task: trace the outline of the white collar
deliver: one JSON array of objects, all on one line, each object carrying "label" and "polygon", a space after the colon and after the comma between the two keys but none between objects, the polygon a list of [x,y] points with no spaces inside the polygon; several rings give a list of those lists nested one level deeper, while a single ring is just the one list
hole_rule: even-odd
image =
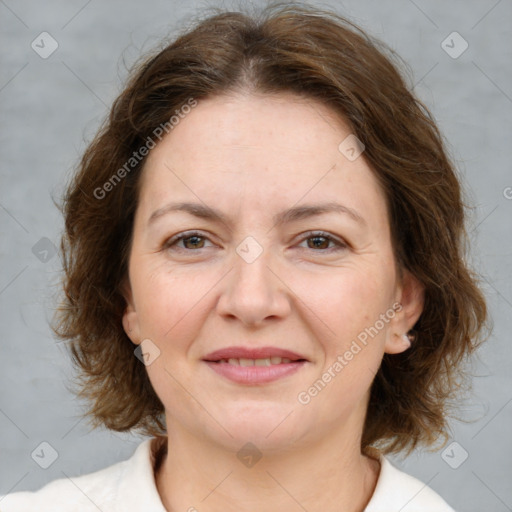
[{"label": "white collar", "polygon": [[[380,472],[374,492],[364,512],[455,512],[452,508],[436,493],[423,482],[395,467],[382,453],[379,457],[380,467]],[[139,445],[131,458],[122,463],[124,466],[119,476],[119,497],[117,501],[119,512],[126,512],[128,505],[130,510],[151,510],[151,512],[166,512],[159,495],[154,476],[156,438],[152,438],[144,441]]]}]

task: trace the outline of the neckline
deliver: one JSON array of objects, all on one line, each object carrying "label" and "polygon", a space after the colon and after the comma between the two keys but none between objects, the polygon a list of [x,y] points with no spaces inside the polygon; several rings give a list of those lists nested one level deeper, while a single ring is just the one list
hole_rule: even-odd
[{"label": "neckline", "polygon": [[[153,470],[153,476],[156,490],[158,494],[157,478],[168,451],[168,440],[167,436],[155,436],[150,441],[151,466]],[[372,460],[377,462],[378,466],[378,470],[374,487],[371,495],[366,505],[367,506],[371,504],[377,492],[382,486],[384,467],[386,464],[386,460],[383,454],[380,451],[376,450],[366,454],[365,455]]]},{"label": "neckline", "polygon": [[167,436],[156,436],[151,440],[151,444],[150,448],[152,465],[154,478],[156,483],[157,479],[157,475],[167,454],[168,445],[167,440]]}]

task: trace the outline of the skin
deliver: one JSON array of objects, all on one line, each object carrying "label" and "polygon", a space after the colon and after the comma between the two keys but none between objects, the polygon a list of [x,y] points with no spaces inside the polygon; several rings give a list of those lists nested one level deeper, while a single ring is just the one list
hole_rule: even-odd
[{"label": "skin", "polygon": [[[125,291],[127,306],[123,319],[124,329],[135,344],[149,338],[161,353],[146,369],[154,389],[165,407],[168,432],[168,454],[155,478],[162,501],[168,511],[250,511],[257,510],[362,511],[374,492],[380,468],[378,461],[361,454],[360,443],[371,383],[385,353],[396,354],[409,348],[402,336],[417,322],[423,306],[423,289],[413,276],[397,273],[391,240],[385,197],[363,155],[351,162],[337,148],[351,131],[326,105],[291,94],[265,96],[242,93],[202,100],[151,152],[144,167]],[[238,385],[218,375],[201,360],[211,351],[235,345],[252,347],[273,346],[293,350],[309,360],[298,372],[270,384]],[[403,306],[352,360],[307,404],[298,403],[298,393],[306,391],[348,349],[357,336],[398,303]],[[332,212],[275,226],[272,216],[294,206],[334,201],[357,211],[365,222],[357,222],[347,214]],[[190,201],[217,208],[228,217],[226,223],[196,217],[184,212],[166,213],[148,225],[151,214],[171,201]],[[235,251],[247,236],[253,237],[264,251],[250,264]],[[248,441],[257,447],[263,458],[250,468],[242,464],[236,454]],[[191,230],[201,231],[200,238],[183,240],[174,245],[165,244],[172,236]],[[323,231],[345,245],[312,236],[308,231]]]}]

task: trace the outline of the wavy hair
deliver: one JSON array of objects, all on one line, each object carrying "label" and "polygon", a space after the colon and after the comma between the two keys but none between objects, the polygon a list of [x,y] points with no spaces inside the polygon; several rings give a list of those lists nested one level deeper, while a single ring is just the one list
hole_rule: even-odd
[{"label": "wavy hair", "polygon": [[425,287],[424,309],[414,328],[417,337],[411,349],[398,355],[385,354],[371,388],[361,447],[363,454],[377,447],[385,453],[411,450],[419,443],[431,445],[441,436],[446,439],[448,406],[466,381],[463,362],[481,344],[487,317],[486,305],[475,276],[465,263],[466,240],[465,210],[460,181],[432,115],[414,94],[399,70],[406,64],[389,48],[340,15],[297,3],[273,4],[256,13],[214,11],[137,64],[97,135],[90,143],[69,183],[60,207],[66,223],[61,242],[64,272],[62,301],[51,325],[58,338],[66,340],[77,372],[78,395],[89,402],[88,414],[96,424],[118,431],[136,429],[147,435],[165,435],[164,407],[151,386],[145,367],[134,355],[134,346],[124,331],[121,320],[126,304],[121,287],[127,275],[129,253],[141,175],[146,157],[140,157],[140,150],[188,101],[244,91],[265,94],[292,92],[321,102],[340,115],[366,147],[363,156],[385,191],[397,266],[412,273]]}]

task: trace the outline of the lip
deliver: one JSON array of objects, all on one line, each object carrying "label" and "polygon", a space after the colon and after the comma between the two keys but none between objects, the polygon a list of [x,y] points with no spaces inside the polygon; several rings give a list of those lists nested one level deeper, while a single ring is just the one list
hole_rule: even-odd
[{"label": "lip", "polygon": [[[262,347],[258,348],[236,347],[235,346],[217,350],[208,354],[202,359],[214,372],[231,381],[239,384],[254,385],[270,383],[293,374],[299,370],[309,362],[306,358],[292,351],[275,347]],[[264,358],[276,357],[287,358],[292,361],[288,363],[282,363],[269,366],[239,366],[220,361],[232,358],[237,359],[243,358],[252,359],[266,359]]]},{"label": "lip", "polygon": [[272,357],[279,357],[291,359],[293,363],[300,360],[308,361],[305,357],[292,351],[275,347],[267,347],[251,348],[240,346],[233,346],[214,351],[205,356],[202,360],[209,362],[215,362],[224,359],[234,358],[261,359]]}]

